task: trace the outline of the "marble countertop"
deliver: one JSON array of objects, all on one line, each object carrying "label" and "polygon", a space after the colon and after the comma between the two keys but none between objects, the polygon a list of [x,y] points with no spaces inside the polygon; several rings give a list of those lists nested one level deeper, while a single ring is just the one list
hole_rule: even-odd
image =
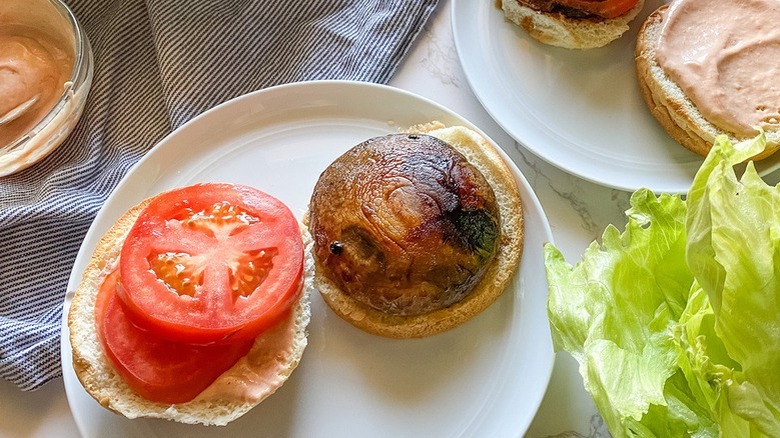
[{"label": "marble countertop", "polygon": [[[552,230],[555,244],[572,264],[576,262],[590,243],[598,238],[608,224],[624,225],[631,193],[600,186],[571,175],[549,164],[525,149],[498,126],[481,105],[472,92],[459,62],[453,39],[450,12],[450,0],[441,4],[437,14],[429,23],[424,34],[390,84],[420,94],[448,107],[478,126],[507,152],[532,186],[544,209]],[[557,353],[551,381],[541,406],[526,435],[530,437],[607,437],[609,433],[598,414],[589,394],[584,390],[577,363],[568,353]]]},{"label": "marble countertop", "polygon": [[[605,227],[612,222],[620,227],[626,222],[623,213],[628,207],[629,193],[600,186],[570,175],[548,164],[527,151],[504,132],[488,115],[470,89],[459,63],[452,35],[449,0],[441,0],[437,11],[389,84],[410,91],[435,101],[460,114],[478,126],[506,150],[533,187],[548,217],[556,244],[571,263],[577,261],[589,243],[598,238]],[[549,387],[541,406],[527,434],[531,437],[564,436],[601,437],[609,435],[599,417],[589,395],[584,391],[575,361],[567,353],[558,353]],[[58,379],[33,392],[23,392],[8,382],[0,381],[0,436],[50,437],[77,437],[79,434],[69,409],[62,380]]]}]

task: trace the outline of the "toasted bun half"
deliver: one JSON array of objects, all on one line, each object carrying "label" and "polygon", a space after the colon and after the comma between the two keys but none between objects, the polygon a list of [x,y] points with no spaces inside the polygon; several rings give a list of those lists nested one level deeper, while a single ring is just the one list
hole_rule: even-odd
[{"label": "toasted bun half", "polygon": [[644,4],[644,0],[639,0],[633,8],[623,15],[618,17],[609,19],[571,18],[559,13],[551,13],[538,11],[521,4],[516,0],[502,0],[502,8],[507,19],[524,29],[531,36],[541,42],[550,45],[570,49],[591,49],[604,46],[622,36],[629,28],[629,23],[639,14]]},{"label": "toasted bun half", "polygon": [[[453,328],[469,320],[488,307],[502,294],[509,284],[519,265],[523,246],[523,209],[518,189],[513,175],[493,146],[475,132],[465,127],[445,127],[442,123],[435,122],[411,127],[405,133],[424,133],[438,138],[448,143],[467,158],[469,162],[480,170],[494,191],[501,216],[498,252],[481,280],[463,300],[444,308],[420,315],[401,316],[384,313],[362,303],[342,292],[336,284],[326,277],[320,264],[315,261],[314,285],[330,308],[343,319],[366,332],[392,338],[418,338],[430,336]],[[310,233],[304,232],[304,241],[313,254],[313,241]]]},{"label": "toasted bun half", "polygon": [[[165,404],[148,401],[132,391],[113,368],[105,354],[96,330],[95,319],[95,303],[99,288],[107,274],[115,268],[125,237],[143,208],[150,202],[151,198],[135,206],[120,218],[98,243],[70,306],[68,321],[74,369],[81,383],[89,394],[104,407],[129,418],[146,417],[158,418],[191,424],[224,425],[240,417],[277,390],[297,367],[307,343],[306,328],[310,319],[309,299],[312,283],[313,260],[306,256],[303,292],[288,317],[257,337],[250,351],[192,401],[178,404]],[[241,388],[245,382],[252,382],[252,394],[230,388]],[[264,380],[250,380],[255,376],[270,377]]]},{"label": "toasted bun half", "polygon": [[[651,113],[672,138],[686,148],[701,156],[706,156],[718,135],[727,135],[733,143],[745,139],[736,137],[734,133],[724,130],[708,121],[688,98],[683,90],[665,72],[656,60],[656,51],[663,22],[663,12],[669,7],[665,4],[649,15],[639,31],[635,52],[636,70],[640,92]],[[780,132],[767,132],[767,148],[754,159],[760,159],[769,156],[780,148]]]}]

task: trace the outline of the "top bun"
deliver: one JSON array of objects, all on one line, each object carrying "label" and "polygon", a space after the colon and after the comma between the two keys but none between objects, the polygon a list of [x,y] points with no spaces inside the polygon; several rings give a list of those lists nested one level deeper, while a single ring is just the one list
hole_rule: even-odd
[{"label": "top bun", "polygon": [[[669,6],[665,4],[649,15],[639,32],[635,51],[636,68],[640,92],[651,113],[673,139],[686,148],[702,156],[707,155],[718,135],[727,135],[733,144],[753,137],[741,137],[714,124],[704,116],[681,88],[664,70],[658,62],[656,55],[665,13]],[[774,153],[780,146],[780,131],[767,131],[767,148],[760,154],[752,158],[759,159],[764,158]]]},{"label": "top bun", "polygon": [[639,14],[644,4],[644,0],[639,0],[635,6],[625,14],[618,17],[609,19],[595,18],[575,18],[569,17],[559,12],[541,12],[524,5],[517,0],[502,0],[502,8],[505,15],[508,19],[522,28],[531,36],[543,43],[554,46],[570,49],[590,49],[604,46],[622,36],[629,28],[629,23]]},{"label": "top bun", "polygon": [[[463,127],[447,127],[437,122],[410,128],[406,134],[426,134],[446,142],[460,154],[483,175],[493,192],[500,218],[495,237],[495,254],[485,268],[481,278],[462,299],[446,306],[422,313],[402,314],[384,311],[359,300],[342,290],[336,282],[329,278],[329,272],[313,246],[315,261],[315,288],[319,290],[325,301],[337,315],[359,328],[373,334],[395,338],[416,338],[428,336],[453,328],[467,321],[485,309],[499,297],[507,287],[517,269],[522,251],[523,235],[522,205],[514,177],[496,150],[476,132]],[[315,202],[316,187],[309,213],[309,233],[315,234],[323,230],[316,224],[318,207]],[[443,251],[442,259],[452,257],[452,248],[443,244],[441,248],[428,248],[430,252]],[[375,258],[381,266],[396,266],[384,259],[385,253],[377,248]],[[415,289],[411,286],[403,288],[402,299],[408,299],[406,291]],[[413,243],[402,240],[399,245],[420,245],[415,238]],[[375,221],[390,224],[392,218],[380,218]],[[363,271],[350,271],[350,275],[359,276]],[[439,277],[429,281],[438,283],[445,280]],[[304,240],[312,241],[312,235],[304,235]],[[401,216],[408,214],[415,215],[411,212],[400,212]],[[440,274],[439,270],[447,267],[438,267],[433,270]],[[390,233],[399,231],[391,226]],[[349,190],[341,190],[340,194],[346,194]],[[396,252],[386,248],[389,253]]]}]

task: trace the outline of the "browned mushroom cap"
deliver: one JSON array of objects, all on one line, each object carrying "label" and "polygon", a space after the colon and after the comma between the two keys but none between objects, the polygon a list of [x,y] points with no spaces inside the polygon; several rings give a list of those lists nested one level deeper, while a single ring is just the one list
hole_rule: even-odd
[{"label": "browned mushroom cap", "polygon": [[314,240],[315,257],[323,269],[323,273],[345,293],[361,303],[383,312],[396,315],[419,315],[446,307],[464,298],[480,280],[497,251],[500,219],[494,192],[481,173],[458,152],[442,140],[423,134],[400,134],[373,138],[355,147],[340,157],[323,172],[315,187],[310,205],[310,230]]}]

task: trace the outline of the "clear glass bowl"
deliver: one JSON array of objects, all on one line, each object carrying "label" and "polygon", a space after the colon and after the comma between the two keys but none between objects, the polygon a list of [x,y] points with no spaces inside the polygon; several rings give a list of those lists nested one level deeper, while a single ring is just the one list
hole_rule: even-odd
[{"label": "clear glass bowl", "polygon": [[84,109],[93,76],[93,53],[86,34],[69,8],[61,0],[0,0],[0,27],[8,24],[33,26],[36,31],[49,32],[55,37],[65,36],[66,43],[73,48],[73,67],[69,79],[64,85],[62,94],[56,103],[36,125],[8,144],[0,145],[0,176],[8,175],[28,167],[44,158],[65,140],[74,128]]}]

